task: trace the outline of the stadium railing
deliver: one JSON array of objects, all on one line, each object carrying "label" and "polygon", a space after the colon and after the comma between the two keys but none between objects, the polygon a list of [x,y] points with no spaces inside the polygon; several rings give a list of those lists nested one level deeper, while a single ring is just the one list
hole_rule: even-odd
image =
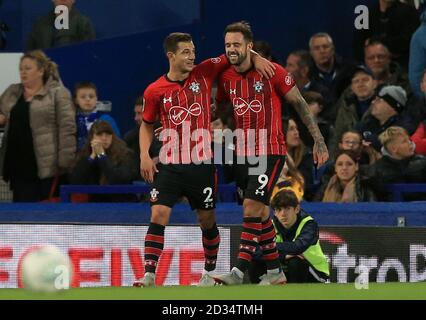
[{"label": "stadium railing", "polygon": [[[60,194],[61,202],[67,203],[71,201],[71,195],[74,194],[148,194],[151,187],[146,183],[138,181],[131,185],[60,185]],[[222,184],[218,186],[218,195],[217,193],[218,202],[236,202],[236,188],[235,184]]]},{"label": "stadium railing", "polygon": [[385,188],[386,191],[392,194],[392,200],[395,202],[404,202],[404,197],[402,196],[406,193],[426,193],[426,184],[387,184]]},{"label": "stadium railing", "polygon": [[[144,182],[136,181],[131,185],[102,185],[104,186],[96,185],[62,185],[60,188],[60,194],[61,202],[70,202],[70,198],[72,194],[148,194],[150,191],[150,186]],[[392,201],[397,202],[404,202],[404,193],[426,193],[426,184],[390,184],[385,186],[386,191],[392,194]],[[236,184],[219,184],[217,196],[218,198],[218,202],[236,202]]]}]

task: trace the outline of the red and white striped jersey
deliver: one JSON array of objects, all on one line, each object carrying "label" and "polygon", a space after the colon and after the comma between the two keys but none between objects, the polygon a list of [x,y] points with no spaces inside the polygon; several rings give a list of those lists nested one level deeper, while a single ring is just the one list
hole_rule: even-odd
[{"label": "red and white striped jersey", "polygon": [[276,68],[274,77],[268,80],[260,75],[255,69],[251,69],[245,73],[238,73],[234,67],[229,67],[220,77],[216,99],[219,104],[230,102],[234,109],[234,115],[236,122],[236,128],[241,132],[236,134],[237,139],[236,150],[238,156],[282,155],[286,154],[285,138],[282,129],[282,98],[294,87],[295,82],[288,72],[281,65],[275,64]]},{"label": "red and white striped jersey", "polygon": [[194,67],[187,80],[180,82],[172,81],[165,75],[149,85],[144,94],[145,103],[144,105],[143,120],[148,123],[153,123],[159,118],[163,127],[160,140],[162,136],[168,137],[163,142],[163,146],[166,150],[169,163],[178,164],[186,164],[212,159],[210,126],[211,120],[211,89],[215,80],[229,65],[225,55],[219,57],[206,60]]}]

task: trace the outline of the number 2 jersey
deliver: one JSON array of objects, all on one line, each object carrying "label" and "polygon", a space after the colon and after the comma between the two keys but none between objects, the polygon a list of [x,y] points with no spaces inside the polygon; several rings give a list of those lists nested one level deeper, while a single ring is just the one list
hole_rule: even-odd
[{"label": "number 2 jersey", "polygon": [[286,155],[286,149],[284,135],[282,131],[282,98],[294,87],[295,83],[293,79],[285,69],[279,65],[275,64],[276,68],[274,77],[269,80],[263,77],[253,68],[244,73],[238,73],[232,65],[220,76],[216,98],[219,105],[227,103],[231,104],[234,110],[234,115],[236,122],[236,155],[241,156]]}]

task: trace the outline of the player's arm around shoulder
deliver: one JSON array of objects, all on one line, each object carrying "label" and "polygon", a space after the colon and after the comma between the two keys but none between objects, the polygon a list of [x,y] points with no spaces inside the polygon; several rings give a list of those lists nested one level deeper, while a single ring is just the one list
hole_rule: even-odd
[{"label": "player's arm around shoulder", "polygon": [[252,50],[250,51],[251,55],[251,60],[257,72],[261,74],[264,77],[269,80],[275,75],[275,71],[277,68],[277,64],[274,63],[261,56],[256,52]]}]

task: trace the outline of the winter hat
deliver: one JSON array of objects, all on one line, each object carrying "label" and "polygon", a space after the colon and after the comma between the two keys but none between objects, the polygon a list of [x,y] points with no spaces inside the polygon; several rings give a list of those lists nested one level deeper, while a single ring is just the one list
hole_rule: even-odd
[{"label": "winter hat", "polygon": [[401,113],[406,104],[407,100],[407,96],[405,91],[402,87],[398,86],[386,86],[382,88],[381,88],[377,96],[381,98],[386,101],[389,105],[399,113]]}]

